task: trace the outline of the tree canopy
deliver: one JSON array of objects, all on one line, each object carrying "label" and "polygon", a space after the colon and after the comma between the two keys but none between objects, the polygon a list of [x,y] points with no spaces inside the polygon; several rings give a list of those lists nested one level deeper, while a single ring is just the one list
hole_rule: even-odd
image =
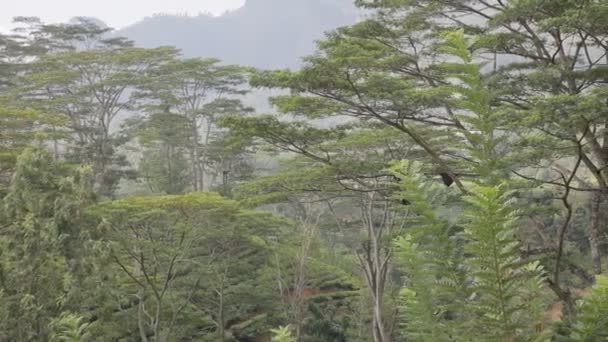
[{"label": "tree canopy", "polygon": [[[300,342],[497,341],[599,341],[607,338],[607,275],[608,113],[607,109],[608,3],[604,0],[385,0],[356,0],[365,15],[356,24],[328,32],[299,70],[262,70],[224,63],[214,58],[185,58],[174,47],[142,48],[83,17],[69,24],[46,24],[35,18],[16,18],[22,29],[0,37],[0,341],[296,341]],[[272,89],[271,113],[248,107],[246,94],[264,88]]]}]

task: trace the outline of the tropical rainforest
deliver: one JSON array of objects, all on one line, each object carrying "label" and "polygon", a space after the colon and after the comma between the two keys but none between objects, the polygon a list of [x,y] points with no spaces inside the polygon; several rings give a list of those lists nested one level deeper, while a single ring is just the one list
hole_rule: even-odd
[{"label": "tropical rainforest", "polygon": [[[271,70],[225,63],[218,59],[186,57],[174,47],[143,48],[84,17],[66,24],[46,24],[37,18],[19,17],[13,33],[0,35],[0,341],[240,341],[275,342],[608,341],[608,20],[608,0],[356,0],[362,15],[357,23],[328,32],[298,69]],[[267,111],[247,105],[246,99],[271,94]]]}]

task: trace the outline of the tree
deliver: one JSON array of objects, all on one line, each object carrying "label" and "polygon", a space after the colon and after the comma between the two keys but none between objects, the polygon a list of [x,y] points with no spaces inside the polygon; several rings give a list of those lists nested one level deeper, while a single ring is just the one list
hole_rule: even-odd
[{"label": "tree", "polygon": [[85,291],[77,286],[79,273],[83,272],[78,261],[86,234],[80,230],[83,209],[90,200],[89,179],[86,169],[77,170],[67,165],[54,163],[50,154],[41,149],[26,149],[19,158],[8,192],[2,202],[3,207],[0,218],[2,223],[0,265],[1,274],[0,283],[2,290],[3,304],[11,315],[3,320],[1,330],[4,337],[11,340],[47,340],[49,336],[48,326],[51,320],[59,316],[62,312],[79,308],[79,291]]},{"label": "tree", "polygon": [[[606,78],[606,29],[600,17],[607,11],[604,1],[586,1],[582,2],[562,1],[440,1],[408,1],[388,4],[359,0],[360,5],[379,10],[382,19],[395,19],[408,12],[409,24],[422,29],[433,39],[446,26],[462,28],[468,33],[480,37],[475,46],[482,50],[486,59],[492,62],[496,81],[490,86],[498,95],[496,100],[513,106],[510,111],[511,127],[520,141],[518,166],[528,167],[545,177],[523,173],[517,167],[512,168],[519,176],[562,189],[568,187],[589,193],[593,211],[605,191],[606,140],[603,131],[605,116],[604,85]],[[597,230],[605,224],[602,217],[592,214],[588,224],[588,235],[595,274],[601,272],[601,258]],[[562,182],[570,174],[576,174],[576,181],[569,184]],[[581,167],[574,167],[573,159],[581,158]],[[556,239],[563,240],[562,234]]]},{"label": "tree", "polygon": [[[575,208],[572,199],[574,192],[602,193],[604,162],[603,135],[605,103],[602,99],[605,68],[604,29],[597,14],[606,12],[605,3],[591,1],[582,3],[531,1],[362,1],[356,3],[372,12],[367,20],[331,33],[319,46],[317,53],[307,58],[305,66],[299,71],[262,71],[251,79],[254,86],[290,89],[290,94],[272,99],[280,111],[308,118],[335,120],[350,118],[350,123],[394,128],[421,150],[423,157],[434,168],[424,172],[439,175],[466,193],[468,181],[489,176],[489,183],[515,176],[535,183],[527,183],[521,194],[540,193],[541,184],[552,187],[542,196],[562,206],[562,216],[538,231],[551,239],[538,248],[552,259],[553,276],[548,285],[571,308],[573,301],[561,275],[567,268],[579,281],[580,286],[586,286],[589,278],[578,264],[566,257],[566,240]],[[592,214],[589,221],[589,235],[595,272],[601,271],[601,254],[598,231],[602,215]],[[446,33],[459,30],[465,39],[445,45]],[[592,211],[596,213],[601,196],[593,196]]]},{"label": "tree", "polygon": [[255,289],[261,286],[251,274],[256,264],[263,264],[267,257],[264,240],[282,222],[267,214],[241,210],[237,203],[212,193],[194,193],[185,195],[156,196],[126,199],[100,204],[91,210],[100,219],[101,241],[108,253],[98,262],[111,262],[113,266],[109,272],[116,283],[107,284],[113,287],[120,286],[119,303],[131,297],[136,298],[136,303],[127,309],[128,315],[136,322],[140,340],[163,340],[198,335],[197,329],[209,329],[209,324],[219,340],[224,340],[229,334],[236,334],[236,323],[264,307],[266,293]]},{"label": "tree", "polygon": [[45,142],[54,137],[51,127],[57,124],[61,124],[65,122],[61,116],[43,114],[30,108],[24,108],[15,104],[8,98],[4,98],[0,97],[0,195],[5,193],[4,187],[9,183],[16,166],[18,156],[31,144],[36,144],[41,145]]},{"label": "tree", "polygon": [[465,340],[482,340],[497,339],[502,341],[527,340],[548,336],[550,331],[542,331],[542,309],[545,300],[541,295],[543,284],[543,273],[538,261],[525,260],[521,253],[521,245],[517,238],[518,223],[522,221],[513,199],[513,193],[505,192],[506,185],[471,187],[471,191],[461,203],[448,203],[445,192],[428,185],[424,179],[416,175],[416,166],[400,164],[392,170],[402,180],[400,196],[407,196],[413,216],[407,236],[399,238],[396,243],[397,263],[402,267],[405,274],[405,285],[402,291],[403,313],[402,331],[405,339],[449,341],[454,337]]},{"label": "tree", "polygon": [[480,297],[469,305],[479,317],[475,320],[478,327],[474,333],[475,338],[480,340],[496,338],[506,341],[513,341],[524,338],[531,338],[536,334],[535,326],[540,320],[540,312],[537,308],[543,304],[541,294],[543,283],[542,272],[537,262],[525,262],[521,257],[520,251],[521,247],[516,235],[518,218],[515,209],[509,202],[509,194],[504,192],[504,185],[494,187],[480,187],[475,189],[473,195],[466,196],[465,200],[469,206],[463,214],[465,220],[463,238],[468,240],[464,250],[472,255],[465,262],[473,279],[472,289]]},{"label": "tree", "polygon": [[62,48],[43,55],[30,65],[28,73],[24,76],[22,90],[24,99],[32,103],[43,112],[60,113],[68,119],[67,125],[55,128],[67,135],[60,152],[76,161],[92,165],[97,186],[104,195],[111,195],[119,179],[125,174],[126,160],[115,152],[122,142],[115,133],[116,119],[134,108],[133,89],[142,82],[145,74],[177,54],[173,48],[144,49],[135,47],[121,39],[108,39],[105,35],[107,30],[96,27],[91,22],[79,25],[55,26],[43,26],[34,35],[34,44],[40,44],[41,36],[49,36],[50,44],[60,44]]},{"label": "tree", "polygon": [[[385,170],[392,160],[406,159],[430,161],[424,172],[441,176],[448,186],[454,180],[462,191],[466,191],[465,183],[457,179],[460,174],[474,175],[490,183],[504,174],[504,157],[498,151],[505,146],[504,139],[495,137],[500,122],[493,113],[492,94],[485,89],[479,67],[473,63],[468,43],[462,33],[447,34],[434,46],[435,50],[448,56],[437,55],[447,61],[451,56],[461,61],[438,63],[433,67],[441,83],[431,93],[417,96],[442,96],[442,105],[451,107],[449,119],[459,124],[436,129],[416,126],[409,134],[404,134],[403,119],[394,116],[392,109],[386,109],[386,116],[378,116],[371,107],[351,103],[362,100],[355,84],[370,82],[362,88],[372,96],[384,97],[389,90],[380,86],[375,79],[365,79],[368,74],[362,71],[359,80],[350,85],[342,82],[344,98],[330,98],[310,89],[321,86],[320,92],[337,93],[326,82],[321,85],[314,82],[324,82],[326,63],[344,63],[341,68],[352,67],[337,50],[349,44],[339,40],[326,45],[329,56],[325,59],[313,59],[303,71],[287,75],[280,72],[269,74],[263,73],[256,82],[295,84],[295,94],[272,99],[283,112],[294,112],[305,119],[348,115],[360,120],[327,128],[302,120],[280,120],[271,116],[248,118],[229,118],[223,123],[243,135],[259,137],[280,150],[297,154],[308,160],[311,166],[307,171],[300,164],[290,177],[297,175],[310,183],[299,184],[301,191],[316,191],[330,198],[345,196],[350,206],[361,209],[361,223],[367,233],[361,245],[355,247],[374,302],[374,328],[376,341],[389,341],[391,337],[384,323],[384,292],[391,260],[390,241],[406,226],[392,197],[394,178]],[[396,77],[376,64],[376,58],[369,57],[364,64],[360,58],[353,63],[363,63],[362,68],[370,68],[379,73],[378,77]],[[431,146],[423,141],[443,149],[455,157],[449,164],[429,155]],[[405,91],[409,84],[393,84],[396,88],[389,91]],[[318,97],[299,93],[304,82],[309,82],[305,89]],[[334,177],[338,183],[326,187],[327,179]],[[399,123],[387,125],[386,120],[395,120]],[[372,103],[386,103],[375,98]],[[453,169],[461,170],[459,175],[454,174]],[[330,72],[335,72],[337,65],[333,65]],[[428,106],[437,106],[429,101]],[[458,152],[448,152],[459,148]]]},{"label": "tree", "polygon": [[128,123],[129,129],[138,137],[138,141],[144,149],[138,170],[151,191],[156,193],[177,194],[182,193],[190,187],[190,167],[186,158],[187,152],[186,146],[188,138],[182,134],[188,130],[188,123],[182,116],[166,112],[150,114],[146,120],[132,120]]},{"label": "tree", "polygon": [[27,47],[17,38],[12,36],[0,35],[0,84],[0,194],[4,194],[4,188],[8,183],[15,166],[17,158],[24,148],[33,143],[43,143],[50,139],[57,138],[52,131],[53,126],[65,123],[65,117],[52,113],[45,113],[35,110],[28,105],[17,101],[15,94],[15,87],[18,83],[18,77],[23,71],[30,53]]},{"label": "tree", "polygon": [[[48,25],[35,18],[16,18],[21,27],[0,39],[0,340],[32,341],[63,340],[221,341],[272,339],[304,342],[391,341],[508,341],[555,340],[592,341],[606,338],[604,257],[605,195],[608,191],[607,26],[608,3],[603,0],[400,0],[384,1],[356,0],[366,15],[359,23],[330,32],[300,70],[257,71],[204,58],[182,58],[174,48],[141,49],[91,19],[79,18],[67,24]],[[269,102],[278,113],[254,115],[240,102],[250,87],[282,89]],[[121,199],[112,199],[121,179],[134,175],[135,165],[150,194],[136,198],[128,187],[121,187]],[[255,157],[263,151],[271,167],[260,172]]]},{"label": "tree", "polygon": [[213,59],[187,59],[179,60],[175,59],[155,71],[139,89],[139,97],[143,99],[143,105],[149,115],[146,120],[151,120],[153,116],[160,112],[166,115],[174,115],[180,126],[175,134],[183,139],[180,147],[187,150],[190,167],[191,188],[195,191],[209,190],[214,184],[210,184],[213,179],[231,172],[224,163],[220,163],[214,171],[208,170],[208,166],[213,165],[212,155],[209,146],[214,141],[220,139],[225,135],[216,124],[216,120],[227,114],[245,113],[251,110],[242,105],[238,97],[246,93],[243,84],[246,80],[246,68],[230,65],[221,65],[219,60]]},{"label": "tree", "polygon": [[391,167],[390,171],[399,179],[398,188],[394,196],[399,199],[406,198],[409,204],[402,209],[408,212],[407,230],[394,241],[395,265],[402,271],[403,286],[400,292],[399,331],[403,338],[418,341],[430,340],[441,341],[451,341],[453,336],[465,336],[468,324],[475,320],[469,311],[463,310],[473,292],[467,282],[469,278],[465,264],[464,242],[460,235],[461,229],[458,220],[462,210],[460,201],[449,191],[420,174],[421,165],[417,163],[400,162]]},{"label": "tree", "polygon": [[594,341],[604,339],[608,336],[608,332],[606,328],[606,312],[608,305],[608,279],[602,275],[597,277],[597,283],[588,295],[583,299],[580,310],[580,313],[574,326],[574,332],[572,336],[572,341]]},{"label": "tree", "polygon": [[403,230],[403,216],[393,210],[398,204],[390,195],[395,180],[385,169],[393,158],[409,154],[416,155],[416,150],[400,149],[408,144],[392,129],[362,129],[348,132],[351,126],[329,129],[316,127],[312,124],[301,121],[284,122],[270,116],[249,118],[231,118],[223,122],[234,131],[244,135],[258,137],[277,149],[296,154],[282,171],[267,177],[262,177],[241,188],[241,195],[247,196],[252,204],[267,203],[284,203],[291,199],[302,198],[303,202],[326,203],[326,212],[321,219],[335,223],[335,228],[345,239],[342,243],[357,259],[372,305],[372,331],[377,341],[385,341],[391,338],[390,327],[394,317],[385,304],[389,296],[385,291],[390,280],[389,271],[392,255],[390,241]]}]

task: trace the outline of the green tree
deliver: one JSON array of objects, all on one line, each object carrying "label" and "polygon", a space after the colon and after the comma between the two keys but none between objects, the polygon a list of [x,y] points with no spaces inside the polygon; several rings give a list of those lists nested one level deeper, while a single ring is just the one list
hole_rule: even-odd
[{"label": "green tree", "polygon": [[[591,198],[588,238],[595,273],[601,272],[601,236],[598,229],[603,225],[599,207],[603,192],[605,103],[602,99],[604,91],[605,29],[598,14],[606,12],[605,2],[539,1],[445,1],[441,0],[363,1],[356,2],[371,13],[366,20],[331,33],[319,45],[317,53],[307,58],[305,66],[299,71],[265,71],[256,74],[251,81],[254,86],[289,89],[291,94],[274,98],[273,102],[281,111],[312,119],[322,118],[329,122],[348,119],[351,125],[390,127],[398,131],[418,149],[419,155],[433,167],[425,173],[439,174],[466,194],[469,181],[495,183],[514,176],[533,183],[523,184],[522,194],[545,198],[547,207],[562,206],[561,217],[551,220],[530,214],[530,230],[547,238],[527,241],[545,260],[553,274],[548,283],[555,294],[572,308],[573,301],[568,284],[574,276],[580,286],[587,286],[591,277],[570,255],[568,236],[576,208],[573,199],[577,192],[596,193]],[[287,146],[295,140],[283,139],[282,144],[297,153],[302,146]],[[459,31],[462,39],[450,32]]]},{"label": "green tree", "polygon": [[469,276],[464,261],[463,241],[459,235],[462,229],[457,222],[462,210],[462,205],[453,194],[419,174],[421,165],[414,163],[401,162],[391,167],[390,171],[400,180],[398,189],[395,194],[395,198],[406,198],[409,204],[402,209],[408,211],[408,227],[404,235],[397,238],[394,243],[395,263],[402,272],[403,286],[401,290],[400,323],[399,330],[403,338],[415,341],[433,340],[438,341],[451,341],[455,336],[465,336],[466,327],[473,319],[471,314],[463,310],[473,292],[467,282]]},{"label": "green tree", "polygon": [[35,143],[40,144],[58,137],[53,132],[52,127],[65,124],[65,118],[54,113],[46,113],[35,110],[28,104],[17,101],[15,94],[15,88],[19,83],[19,76],[26,68],[28,58],[32,58],[32,52],[19,38],[12,36],[0,35],[0,160],[0,194],[4,194],[19,155],[29,145]]},{"label": "green tree", "polygon": [[82,222],[82,210],[90,200],[88,173],[84,170],[79,171],[66,165],[54,163],[50,154],[41,149],[26,149],[20,157],[7,194],[2,201],[3,208],[1,218],[2,223],[0,263],[3,304],[10,315],[3,320],[1,330],[5,338],[11,340],[28,340],[43,341],[48,339],[50,320],[59,316],[61,312],[72,309],[79,309],[78,292],[77,278],[81,270],[79,260],[82,243],[86,236],[80,229]]},{"label": "green tree", "polygon": [[608,278],[603,275],[597,277],[597,282],[591,291],[583,300],[580,308],[580,312],[574,325],[574,332],[571,338],[572,341],[596,341],[605,340],[608,336],[608,332],[606,318],[606,312],[608,309]]},{"label": "green tree", "polygon": [[[130,336],[131,332],[138,331],[138,338],[145,341],[188,337],[201,333],[197,329],[216,331],[214,339],[223,340],[242,332],[249,325],[244,323],[261,310],[271,309],[266,303],[272,302],[273,294],[268,292],[268,284],[260,284],[253,270],[268,261],[265,238],[271,235],[282,221],[262,212],[251,212],[240,209],[237,203],[212,193],[195,193],[195,194],[130,198],[101,204],[93,208],[91,212],[100,218],[100,242],[107,253],[97,262],[109,264],[107,286],[114,288],[119,303],[130,302],[128,298],[136,298],[136,302],[128,306],[120,313],[130,317],[133,324],[121,327],[122,332],[114,332],[118,338],[121,333]],[[103,329],[104,321],[93,323],[91,329]]]},{"label": "green tree", "polygon": [[[396,246],[397,261],[406,275],[405,286],[402,291],[403,315],[402,330],[406,338],[414,340],[498,340],[503,341],[532,340],[548,336],[548,331],[537,331],[542,324],[542,309],[545,299],[541,296],[543,285],[543,272],[538,262],[526,260],[521,254],[521,245],[517,237],[521,218],[513,200],[513,194],[504,191],[506,185],[473,187],[462,203],[445,208],[447,198],[414,173],[401,165],[392,171],[402,179],[402,191],[398,196],[407,196],[413,215],[408,236],[397,239]],[[439,214],[447,210],[453,222]]]},{"label": "green tree", "polygon": [[148,114],[143,120],[148,122],[161,113],[174,116],[179,126],[174,134],[181,138],[180,148],[187,150],[191,188],[195,191],[209,190],[213,185],[213,180],[233,171],[221,155],[214,155],[209,145],[216,141],[220,141],[226,134],[215,123],[226,114],[248,113],[249,108],[245,108],[238,97],[245,94],[246,68],[230,65],[221,65],[218,59],[175,59],[156,70],[140,87],[138,95],[142,100],[143,106]]},{"label": "green tree", "polygon": [[141,83],[146,73],[175,56],[177,52],[171,48],[144,49],[135,47],[121,39],[107,39],[107,29],[96,28],[94,24],[85,22],[73,25],[54,26],[42,25],[39,31],[34,31],[32,44],[41,44],[39,39],[52,45],[62,45],[61,49],[52,49],[29,65],[27,74],[23,77],[21,90],[23,100],[28,101],[43,112],[59,113],[67,118],[67,124],[55,128],[67,136],[58,142],[57,152],[75,161],[92,165],[96,186],[101,194],[112,195],[118,181],[125,173],[127,164],[125,158],[117,153],[117,149],[122,143],[120,136],[116,134],[118,118],[134,108],[133,89]]},{"label": "green tree", "polygon": [[190,187],[190,168],[187,158],[187,137],[182,134],[187,131],[188,123],[182,116],[166,112],[150,114],[146,120],[131,120],[128,124],[129,130],[138,137],[138,143],[144,148],[139,165],[139,172],[151,191],[157,193],[175,194],[182,193]]},{"label": "green tree", "polygon": [[509,194],[504,192],[504,186],[474,188],[473,194],[465,197],[468,208],[463,212],[464,225],[463,238],[467,240],[465,251],[470,254],[465,263],[473,280],[472,289],[479,298],[471,302],[469,306],[477,316],[473,333],[476,339],[483,340],[496,339],[505,341],[534,340],[535,329],[541,318],[538,308],[543,304],[541,294],[543,285],[542,270],[537,262],[527,262],[521,258],[520,251],[521,247],[517,235],[518,221],[517,212],[509,198]]},{"label": "green tree", "polygon": [[9,98],[0,96],[0,194],[5,194],[6,188],[15,169],[18,156],[29,146],[36,144],[40,145],[50,140],[55,136],[52,130],[53,125],[61,124],[65,122],[64,118],[58,115],[54,115],[44,114],[30,108],[25,108],[15,103]]},{"label": "green tree", "polygon": [[326,203],[325,212],[321,218],[345,239],[337,242],[356,258],[361,278],[365,281],[367,294],[371,301],[370,325],[377,341],[391,340],[390,326],[395,323],[393,311],[388,309],[394,293],[386,291],[391,281],[389,274],[392,256],[391,240],[403,230],[403,215],[393,209],[399,205],[391,196],[395,178],[384,170],[394,158],[416,152],[407,149],[407,144],[396,131],[389,129],[362,129],[349,131],[353,126],[333,128],[320,128],[303,120],[288,122],[269,116],[250,118],[231,118],[223,122],[239,134],[258,137],[277,150],[294,154],[293,159],[289,159],[282,170],[271,176],[263,177],[241,187],[240,192],[251,204],[270,203],[310,202]]},{"label": "green tree", "polygon": [[[487,86],[496,93],[496,101],[510,106],[508,117],[510,121],[511,139],[518,141],[517,157],[511,161],[511,169],[518,175],[558,191],[591,193],[587,235],[595,274],[601,273],[601,227],[605,225],[605,219],[597,210],[605,192],[606,141],[604,134],[606,108],[604,98],[606,75],[606,28],[601,19],[607,8],[605,1],[506,1],[492,0],[480,2],[455,0],[451,1],[427,0],[422,1],[374,2],[361,0],[357,3],[367,8],[377,10],[378,16],[373,23],[397,32],[412,32],[412,27],[421,34],[400,42],[415,41],[417,36],[429,40],[437,39],[446,27],[463,29],[466,33],[478,37],[474,47],[481,50],[480,58],[491,63],[485,68],[493,80]],[[563,228],[557,229],[557,247],[551,247],[552,243],[544,244],[541,248],[563,256],[566,233],[571,225],[569,221]],[[382,37],[382,41],[394,48],[397,55],[404,44],[399,44],[393,37],[405,37],[402,33]],[[556,293],[565,300],[567,291],[555,277]],[[571,202],[563,208],[565,220],[570,221]],[[553,266],[561,270],[565,258],[557,257],[559,265]],[[550,236],[554,227],[548,227],[542,233]],[[571,182],[566,181],[570,175],[576,175]],[[368,38],[370,31],[361,30]],[[420,75],[419,69],[413,69],[414,73]],[[580,165],[573,161],[580,158]],[[423,54],[425,49],[416,49]]]}]

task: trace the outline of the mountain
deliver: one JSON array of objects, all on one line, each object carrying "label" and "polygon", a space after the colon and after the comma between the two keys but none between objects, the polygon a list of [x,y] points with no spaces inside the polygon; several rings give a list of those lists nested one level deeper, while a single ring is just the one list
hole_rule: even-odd
[{"label": "mountain", "polygon": [[313,52],[315,40],[322,38],[325,32],[341,26],[352,24],[357,20],[358,13],[351,0],[247,0],[243,7],[218,17],[203,15],[192,17],[161,15],[147,18],[142,21],[117,32],[117,34],[134,40],[139,47],[155,47],[165,45],[171,45],[182,49],[186,57],[216,57],[227,63],[246,65],[262,68],[297,68],[301,63],[301,58]]}]

